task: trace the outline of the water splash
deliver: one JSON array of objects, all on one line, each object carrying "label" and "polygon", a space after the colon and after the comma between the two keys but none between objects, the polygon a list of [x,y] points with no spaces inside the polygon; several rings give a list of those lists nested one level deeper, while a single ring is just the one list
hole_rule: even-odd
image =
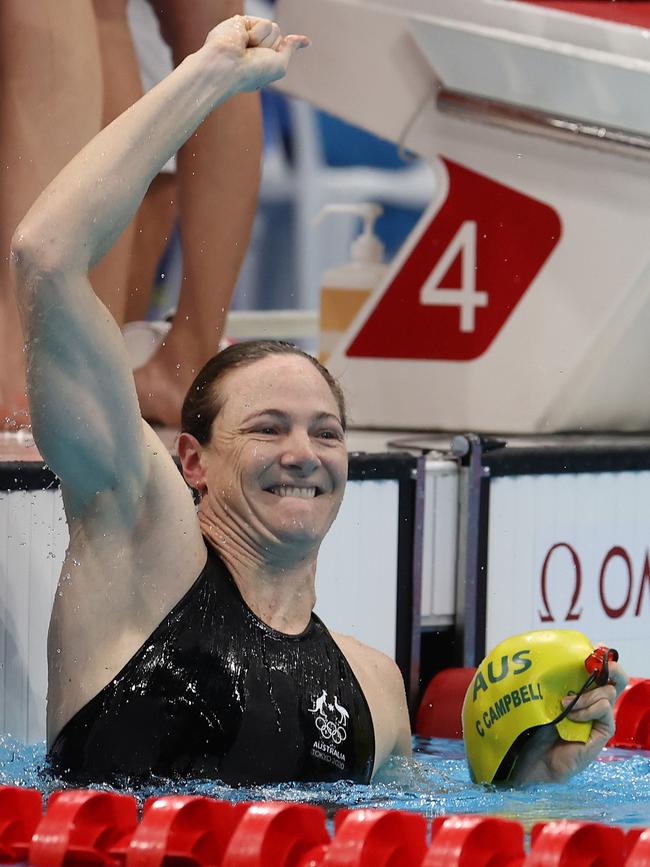
[{"label": "water splash", "polygon": [[[461,742],[416,738],[414,759],[393,758],[368,786],[342,781],[331,783],[287,783],[234,788],[217,781],[153,779],[149,785],[134,787],[126,780],[120,790],[134,795],[141,804],[147,797],[165,794],[203,795],[232,802],[276,800],[320,805],[331,816],[341,808],[371,807],[415,811],[430,818],[442,814],[481,813],[517,819],[528,829],[536,822],[564,818],[613,823],[625,826],[647,826],[650,803],[650,753],[607,749],[600,760],[569,782],[561,785],[542,785],[514,788],[471,784]],[[66,785],[47,770],[44,743],[25,746],[10,736],[1,736],[0,741],[0,785],[16,785],[40,789],[45,796]],[[111,790],[110,786],[97,786],[103,790]]]}]

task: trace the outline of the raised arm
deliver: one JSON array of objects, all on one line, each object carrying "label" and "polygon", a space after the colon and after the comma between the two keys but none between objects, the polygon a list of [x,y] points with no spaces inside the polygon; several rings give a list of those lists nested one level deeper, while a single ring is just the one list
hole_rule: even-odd
[{"label": "raised arm", "polygon": [[136,211],[151,180],[165,162],[218,104],[237,92],[255,90],[283,76],[295,49],[308,43],[303,37],[281,37],[275,23],[238,15],[213,29],[200,50],[186,58],[169,76],[99,134],[63,170],[39,198],[16,230],[11,251],[18,300],[27,344],[27,379],[34,438],[46,461],[62,480],[69,508],[80,514],[99,491],[120,491],[126,505],[140,497],[148,479],[149,463],[132,375],[119,329],[91,289],[87,272],[111,246]]}]

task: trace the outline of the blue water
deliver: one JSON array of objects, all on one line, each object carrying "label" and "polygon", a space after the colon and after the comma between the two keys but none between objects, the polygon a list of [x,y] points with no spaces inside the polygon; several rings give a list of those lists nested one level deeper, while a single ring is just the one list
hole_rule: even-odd
[{"label": "blue water", "polygon": [[[598,761],[566,784],[530,786],[516,789],[471,784],[465,762],[462,741],[416,739],[414,760],[397,759],[369,786],[356,785],[343,781],[331,784],[279,784],[236,789],[215,782],[197,781],[180,784],[160,779],[159,785],[129,790],[141,801],[147,796],[172,793],[205,795],[228,801],[279,800],[322,805],[331,814],[341,807],[377,807],[415,811],[430,817],[446,814],[469,813],[491,814],[516,819],[528,828],[538,821],[566,818],[612,823],[624,826],[650,826],[650,753],[607,749]],[[62,785],[44,773],[44,744],[26,747],[9,737],[0,737],[0,784],[38,788],[46,794]]]}]

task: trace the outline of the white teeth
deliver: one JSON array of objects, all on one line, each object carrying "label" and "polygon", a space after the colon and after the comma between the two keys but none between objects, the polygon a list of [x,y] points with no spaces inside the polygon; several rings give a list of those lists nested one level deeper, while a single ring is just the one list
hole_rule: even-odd
[{"label": "white teeth", "polygon": [[284,486],[278,486],[270,489],[273,493],[281,497],[296,497],[306,499],[315,497],[316,491],[316,487],[311,487],[307,488]]}]

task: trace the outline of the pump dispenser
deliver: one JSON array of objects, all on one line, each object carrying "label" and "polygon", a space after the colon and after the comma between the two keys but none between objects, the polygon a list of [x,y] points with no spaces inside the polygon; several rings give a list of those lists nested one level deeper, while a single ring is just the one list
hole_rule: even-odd
[{"label": "pump dispenser", "polygon": [[374,231],[374,225],[383,210],[380,205],[373,203],[331,204],[324,207],[316,218],[316,225],[328,214],[341,213],[357,215],[363,219],[363,231],[352,243],[350,249],[350,262],[327,270],[323,273],[320,300],[320,335],[319,360],[324,364],[335,345],[346,331],[371,293],[382,282],[388,267],[383,261],[384,246]]}]

